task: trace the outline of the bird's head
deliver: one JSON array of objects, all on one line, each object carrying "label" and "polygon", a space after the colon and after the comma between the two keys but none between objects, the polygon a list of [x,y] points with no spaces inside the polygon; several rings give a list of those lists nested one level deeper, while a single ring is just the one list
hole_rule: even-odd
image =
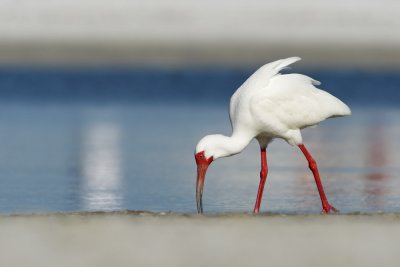
[{"label": "bird's head", "polygon": [[216,159],[224,155],[224,151],[221,145],[226,137],[219,135],[208,135],[200,140],[196,147],[195,155],[195,159],[197,166],[196,198],[198,214],[203,212],[202,199],[203,190],[206,173],[209,165]]}]

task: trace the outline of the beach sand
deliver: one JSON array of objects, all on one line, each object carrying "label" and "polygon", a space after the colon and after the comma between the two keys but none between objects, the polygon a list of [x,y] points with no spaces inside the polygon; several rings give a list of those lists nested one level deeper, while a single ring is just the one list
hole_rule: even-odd
[{"label": "beach sand", "polygon": [[164,214],[141,212],[117,212],[115,213],[84,213],[4,216],[0,216],[0,266],[156,266],[349,266],[397,266],[400,261],[398,242],[400,238],[400,214],[306,215],[289,215],[267,214],[256,216],[245,214],[206,215]]}]

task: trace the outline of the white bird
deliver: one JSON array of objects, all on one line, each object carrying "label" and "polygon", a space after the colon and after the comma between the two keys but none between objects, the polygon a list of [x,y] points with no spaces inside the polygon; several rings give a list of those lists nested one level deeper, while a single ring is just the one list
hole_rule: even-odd
[{"label": "white bird", "polygon": [[254,138],[259,142],[261,153],[261,167],[259,188],[254,209],[254,214],[259,212],[265,182],[268,170],[266,156],[266,149],[269,143],[275,138],[282,138],[291,145],[299,147],[308,161],[310,169],[313,173],[322,203],[322,213],[328,213],[336,210],[328,201],[324,192],[316,163],[304,145],[300,130],[306,127],[315,125],[329,118],[350,115],[351,111],[349,107],[337,98],[326,92],[313,86],[321,83],[302,74],[279,74],[281,70],[301,59],[297,57],[291,57],[286,59],[278,60],[262,66],[243,83],[232,96],[230,102],[230,119],[233,131],[230,137],[218,134],[206,136],[200,140],[196,147],[195,156],[197,167],[196,199],[198,213],[203,213],[202,197],[205,177],[208,166],[215,160],[222,157],[231,156],[241,152],[250,142]]}]

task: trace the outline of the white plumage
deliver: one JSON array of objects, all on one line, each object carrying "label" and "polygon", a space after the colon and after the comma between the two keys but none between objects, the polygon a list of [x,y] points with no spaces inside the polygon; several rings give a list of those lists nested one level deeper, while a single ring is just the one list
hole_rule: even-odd
[{"label": "white plumage", "polygon": [[349,107],[337,98],[326,92],[313,86],[321,83],[301,74],[279,74],[281,70],[301,59],[297,57],[291,57],[263,65],[243,83],[231,97],[230,106],[230,117],[233,131],[232,136],[227,138],[220,135],[210,135],[203,138],[196,147],[196,152],[204,151],[207,158],[212,156],[214,160],[221,157],[233,155],[242,151],[253,138],[257,138],[261,145],[265,146],[274,138],[282,138],[292,145],[298,145],[302,143],[300,129],[315,125],[324,120],[331,117],[351,115]]},{"label": "white plumage", "polygon": [[217,134],[206,136],[200,140],[196,147],[196,161],[198,169],[196,192],[198,212],[202,212],[202,196],[205,173],[210,163],[218,158],[233,155],[242,151],[254,137],[258,140],[261,150],[261,164],[260,183],[254,213],[259,211],[264,185],[268,171],[266,157],[266,146],[275,138],[282,138],[292,145],[297,145],[309,162],[309,166],[314,175],[321,199],[324,213],[328,213],[332,210],[337,210],[328,203],[324,192],[315,160],[304,146],[300,130],[306,127],[315,125],[327,118],[350,115],[351,111],[347,105],[337,98],[326,92],[315,87],[321,83],[301,74],[279,74],[281,70],[301,59],[297,57],[291,57],[286,59],[278,60],[262,66],[243,83],[236,91],[231,98],[230,105],[230,118],[232,126],[232,135],[229,137]]}]

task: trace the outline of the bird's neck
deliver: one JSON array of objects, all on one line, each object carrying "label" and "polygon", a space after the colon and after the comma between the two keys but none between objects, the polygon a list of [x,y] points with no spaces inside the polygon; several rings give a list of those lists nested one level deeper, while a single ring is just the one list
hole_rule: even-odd
[{"label": "bird's neck", "polygon": [[219,148],[219,152],[217,156],[220,157],[225,157],[234,155],[239,153],[248,145],[252,138],[253,137],[243,134],[235,134],[235,133],[231,136],[221,136],[222,138],[218,144]]}]

